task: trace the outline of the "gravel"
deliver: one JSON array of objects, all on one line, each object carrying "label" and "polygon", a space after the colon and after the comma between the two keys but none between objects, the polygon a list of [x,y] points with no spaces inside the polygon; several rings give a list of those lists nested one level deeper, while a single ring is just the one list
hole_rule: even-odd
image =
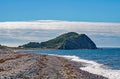
[{"label": "gravel", "polygon": [[90,73],[79,69],[82,65],[82,63],[80,63],[74,62],[64,58],[55,56],[47,55],[34,54],[26,53],[16,52],[9,50],[0,50],[0,79],[108,79],[106,78],[98,75],[92,74]]}]

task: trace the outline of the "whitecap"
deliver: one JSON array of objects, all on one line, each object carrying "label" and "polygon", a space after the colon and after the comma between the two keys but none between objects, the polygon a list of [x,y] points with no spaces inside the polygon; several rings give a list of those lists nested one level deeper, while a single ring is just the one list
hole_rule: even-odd
[{"label": "whitecap", "polygon": [[82,59],[76,56],[61,56],[71,60],[72,61],[80,62],[85,63],[87,63],[83,65],[86,65],[84,67],[80,67],[80,69],[94,74],[100,75],[106,77],[110,79],[120,79],[120,70],[115,70],[111,69],[106,66],[102,64],[96,63],[98,62],[88,60]]}]

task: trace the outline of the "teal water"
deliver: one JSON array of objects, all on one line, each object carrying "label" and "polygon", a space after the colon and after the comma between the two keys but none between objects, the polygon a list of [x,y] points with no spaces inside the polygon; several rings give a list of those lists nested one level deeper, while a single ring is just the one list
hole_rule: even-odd
[{"label": "teal water", "polygon": [[41,54],[48,54],[63,55],[76,56],[82,58],[82,59],[91,60],[105,65],[112,69],[119,70],[120,70],[120,48],[102,48],[104,49],[89,50],[20,50],[18,51],[27,52]]}]

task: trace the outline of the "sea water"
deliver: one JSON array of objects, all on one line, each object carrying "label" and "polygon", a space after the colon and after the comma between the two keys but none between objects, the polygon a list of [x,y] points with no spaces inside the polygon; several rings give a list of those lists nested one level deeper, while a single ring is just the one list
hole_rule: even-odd
[{"label": "sea water", "polygon": [[110,79],[120,79],[120,48],[100,48],[102,49],[88,50],[22,50],[22,52],[27,52],[41,54],[47,54],[61,56],[67,58],[72,61],[81,62],[86,63],[85,65],[84,63],[85,67],[81,67],[80,69],[87,71],[91,73],[101,75],[109,78]]}]

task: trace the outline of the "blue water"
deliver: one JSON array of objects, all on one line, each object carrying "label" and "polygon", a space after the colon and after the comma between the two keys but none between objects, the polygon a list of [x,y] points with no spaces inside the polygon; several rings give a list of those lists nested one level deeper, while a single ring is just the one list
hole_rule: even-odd
[{"label": "blue water", "polygon": [[90,50],[22,50],[22,52],[27,52],[41,54],[50,54],[65,55],[69,55],[74,56],[72,55],[76,56],[80,57],[80,58],[94,61],[105,65],[112,69],[120,70],[120,48],[102,48],[104,49]]}]

